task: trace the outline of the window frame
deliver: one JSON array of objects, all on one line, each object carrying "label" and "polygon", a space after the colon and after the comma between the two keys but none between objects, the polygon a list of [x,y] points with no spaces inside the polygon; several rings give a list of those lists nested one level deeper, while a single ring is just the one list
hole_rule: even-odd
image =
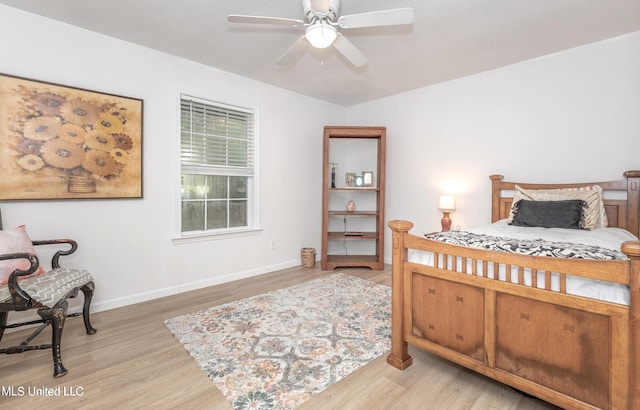
[{"label": "window frame", "polygon": [[[259,113],[257,108],[246,105],[240,105],[220,102],[210,98],[197,97],[190,93],[181,92],[177,100],[177,121],[175,147],[175,158],[177,165],[174,174],[175,178],[174,235],[172,239],[174,243],[185,243],[245,236],[260,234],[263,230],[260,226],[258,203],[259,205],[259,139],[258,135],[259,125]],[[181,139],[182,103],[183,99],[190,99],[194,101],[224,109],[245,112],[253,115],[253,148],[254,152],[253,163],[253,175],[248,175],[247,188],[247,226],[239,227],[211,229],[207,230],[182,232],[182,194],[181,190],[182,174],[222,175],[231,176],[238,175],[233,172],[226,173],[222,172],[209,172],[205,169],[199,170],[189,166],[185,171],[181,158]]]}]

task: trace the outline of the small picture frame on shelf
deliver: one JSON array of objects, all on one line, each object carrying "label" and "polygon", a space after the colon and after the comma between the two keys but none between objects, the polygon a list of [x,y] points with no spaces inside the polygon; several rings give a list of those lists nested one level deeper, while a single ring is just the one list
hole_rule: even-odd
[{"label": "small picture frame on shelf", "polygon": [[355,178],[355,187],[363,187],[364,181],[364,176],[362,175],[356,175]]},{"label": "small picture frame on shelf", "polygon": [[373,185],[373,171],[363,171],[362,174],[363,178],[363,182],[362,186],[367,187],[372,187]]},{"label": "small picture frame on shelf", "polygon": [[355,186],[356,173],[354,172],[347,172],[345,175],[345,184],[347,187],[351,187]]}]

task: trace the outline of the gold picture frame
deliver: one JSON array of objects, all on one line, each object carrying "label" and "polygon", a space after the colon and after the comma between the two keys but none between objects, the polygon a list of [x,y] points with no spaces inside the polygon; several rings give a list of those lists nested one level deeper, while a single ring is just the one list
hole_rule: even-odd
[{"label": "gold picture frame", "polygon": [[0,200],[67,199],[142,198],[142,138],[143,104],[142,100],[2,74],[0,74]]}]

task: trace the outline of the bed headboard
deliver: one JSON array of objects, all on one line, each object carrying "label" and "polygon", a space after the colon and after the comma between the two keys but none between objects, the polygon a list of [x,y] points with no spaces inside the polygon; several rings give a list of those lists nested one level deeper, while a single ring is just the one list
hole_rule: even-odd
[{"label": "bed headboard", "polygon": [[[638,236],[640,232],[640,169],[624,172],[624,179],[612,181],[583,183],[553,184],[510,182],[504,181],[502,175],[491,175],[492,187],[492,222],[507,218],[510,212],[513,196],[513,191],[517,185],[527,189],[554,189],[585,186],[586,185],[599,185],[603,190],[604,203],[609,226],[623,228]],[[617,192],[618,194],[608,195],[612,192]],[[622,192],[622,196],[618,193]]]}]

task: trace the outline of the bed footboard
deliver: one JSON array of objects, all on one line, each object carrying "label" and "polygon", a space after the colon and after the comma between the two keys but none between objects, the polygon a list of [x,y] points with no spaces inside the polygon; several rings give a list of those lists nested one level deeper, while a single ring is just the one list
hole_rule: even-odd
[{"label": "bed footboard", "polygon": [[[640,346],[640,242],[626,242],[622,249],[630,261],[559,261],[550,258],[503,254],[445,244],[409,234],[413,224],[406,221],[391,221],[393,258],[392,267],[392,347],[386,362],[402,370],[412,364],[408,343],[564,408],[591,409],[640,409],[639,365],[636,356]],[[478,272],[460,272],[460,264],[441,261],[464,260],[463,266],[475,266],[487,263],[542,271],[607,279],[629,285],[631,302],[628,306],[570,295],[563,291],[527,286],[515,280],[504,281],[487,277]],[[431,252],[437,257],[432,267],[408,261],[409,249]]]}]

